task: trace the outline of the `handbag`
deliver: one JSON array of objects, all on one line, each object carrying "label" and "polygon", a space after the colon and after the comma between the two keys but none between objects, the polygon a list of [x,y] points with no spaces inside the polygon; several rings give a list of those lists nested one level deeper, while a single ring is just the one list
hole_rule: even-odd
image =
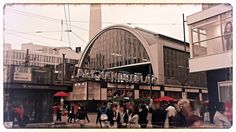
[{"label": "handbag", "polygon": [[106,121],[108,118],[109,117],[105,114],[101,114],[100,119],[102,121]]}]

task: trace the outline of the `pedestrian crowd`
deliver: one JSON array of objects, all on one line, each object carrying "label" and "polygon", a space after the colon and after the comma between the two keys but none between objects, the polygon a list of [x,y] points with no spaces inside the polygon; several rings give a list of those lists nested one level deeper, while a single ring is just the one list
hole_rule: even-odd
[{"label": "pedestrian crowd", "polygon": [[[96,124],[103,128],[147,128],[147,124],[150,122],[153,128],[203,128],[205,120],[203,119],[204,113],[200,112],[193,111],[191,103],[188,99],[180,99],[177,103],[173,102],[165,102],[159,101],[157,102],[136,104],[129,102],[114,102],[110,104],[104,101],[97,109],[97,113]],[[73,103],[69,110],[67,122],[71,123],[72,121],[77,122],[83,127],[90,122],[86,110],[85,112],[84,106],[80,106]],[[230,128],[232,123],[227,117],[225,113],[225,107],[224,103],[220,103],[216,107],[216,111],[213,119],[214,121],[215,128]],[[59,115],[57,119],[58,121],[62,120],[60,118],[61,115],[57,114]]]},{"label": "pedestrian crowd", "polygon": [[[150,123],[153,128],[203,128],[205,120],[202,116],[206,115],[202,111],[195,112],[192,110],[192,105],[188,99],[182,99],[177,102],[165,102],[159,101],[155,102],[150,100],[150,103],[143,103],[121,102],[104,102],[98,106],[97,111],[96,124],[102,128],[147,128],[147,124]],[[90,120],[84,106],[76,103],[72,103],[71,105],[67,105],[66,108],[68,112],[68,117],[67,122],[70,123],[74,122],[80,124],[80,128],[84,128]],[[230,128],[232,124],[232,115],[229,111],[230,107],[226,107],[226,104],[219,102],[215,107],[215,113],[213,119],[214,124],[213,128]],[[13,105],[10,110],[11,119],[10,120],[14,122],[16,120],[20,128],[21,127],[26,127],[27,123],[29,123],[29,117],[24,112],[23,105]],[[61,117],[63,116],[62,108],[59,103],[54,106],[54,111],[57,115],[56,121],[62,121]]]}]

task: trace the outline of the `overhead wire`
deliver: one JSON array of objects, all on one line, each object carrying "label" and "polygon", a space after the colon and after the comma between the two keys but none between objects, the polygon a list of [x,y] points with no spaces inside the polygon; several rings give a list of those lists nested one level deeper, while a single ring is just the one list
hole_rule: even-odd
[{"label": "overhead wire", "polygon": [[[61,22],[61,19],[54,18],[46,16],[40,15],[34,13],[24,12],[26,11],[21,11],[13,9],[11,9],[6,12],[8,12],[15,13],[26,16],[31,17],[32,17],[44,20],[55,22]],[[78,25],[68,24],[71,26],[79,29],[84,31],[88,31],[88,29],[82,27],[76,26]]]},{"label": "overhead wire", "polygon": [[71,47],[70,42],[70,37],[69,32],[70,34],[71,30],[69,30],[67,19],[66,10],[66,6],[64,4],[64,11],[66,23],[67,31],[68,39],[69,43],[69,47]]},{"label": "overhead wire", "polygon": [[[128,22],[123,22],[119,23],[115,22],[104,21],[101,23],[110,24],[127,24],[142,25],[162,25],[160,26],[164,25],[162,26],[167,25],[167,26],[169,25],[173,25],[182,26],[182,23],[144,23]],[[21,11],[14,9],[9,9],[12,10],[19,12],[33,15],[44,18],[49,19],[55,21],[60,21],[62,20],[50,17],[40,15],[33,13],[32,13]],[[90,21],[74,20],[70,20],[70,22],[74,22],[85,23],[90,23]],[[70,24],[73,28],[73,26],[77,27],[75,25]],[[96,22],[97,21],[93,21],[95,24]],[[99,21],[97,22],[98,24],[99,22]],[[81,28],[80,26],[79,28]]]},{"label": "overhead wire", "polygon": [[[42,35],[34,34],[27,33],[15,31],[15,30],[8,29],[4,29],[6,30],[4,31],[17,33],[20,34],[18,33],[23,34],[33,36],[39,37],[51,40],[64,42],[65,43],[69,43],[68,41],[63,41],[62,39],[62,41],[55,38],[47,37]],[[76,45],[80,45],[77,43],[69,42],[72,44]]]}]

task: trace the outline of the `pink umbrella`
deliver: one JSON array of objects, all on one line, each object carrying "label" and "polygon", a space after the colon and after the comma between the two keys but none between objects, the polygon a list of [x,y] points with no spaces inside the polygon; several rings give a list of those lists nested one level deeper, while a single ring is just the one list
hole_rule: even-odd
[{"label": "pink umbrella", "polygon": [[68,96],[68,93],[61,91],[56,93],[53,95],[59,97],[64,97]]},{"label": "pink umbrella", "polygon": [[152,101],[156,102],[167,101],[177,101],[177,100],[171,97],[167,96],[162,96],[164,97],[157,98]]}]

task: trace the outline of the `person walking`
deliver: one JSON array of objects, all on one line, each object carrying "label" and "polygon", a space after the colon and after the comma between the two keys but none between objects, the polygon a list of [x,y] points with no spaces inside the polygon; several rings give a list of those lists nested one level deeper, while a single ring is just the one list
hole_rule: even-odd
[{"label": "person walking", "polygon": [[29,120],[25,118],[27,118],[24,112],[22,107],[18,105],[14,108],[15,115],[19,126],[21,128],[27,127],[26,126],[27,121],[25,120]]},{"label": "person walking", "polygon": [[170,122],[172,122],[172,120],[176,113],[176,110],[173,104],[172,106],[172,103],[169,103],[166,109],[164,110],[167,112],[164,126],[166,129],[167,125],[169,127],[170,126]]},{"label": "person walking", "polygon": [[90,121],[88,117],[87,112],[85,110],[84,106],[82,106],[81,105],[80,110],[78,113],[78,118],[81,129],[82,128],[85,126],[86,122],[86,120],[85,120],[86,118],[89,124]]},{"label": "person walking", "polygon": [[119,108],[119,114],[120,112],[119,116],[120,115],[117,120],[117,128],[127,128],[128,118],[129,118],[128,114],[128,110],[127,112],[125,105],[121,104]]},{"label": "person walking", "polygon": [[162,128],[164,127],[164,123],[166,119],[166,111],[160,107],[160,102],[156,102],[155,104],[154,102],[153,110],[150,112],[152,113],[151,122],[153,128]]},{"label": "person walking", "polygon": [[61,105],[59,104],[58,103],[55,109],[56,113],[56,121],[61,121],[62,112],[61,109]]},{"label": "person walking", "polygon": [[141,128],[146,128],[147,126],[148,121],[147,118],[148,114],[148,110],[146,106],[145,105],[141,105],[140,112],[139,110],[138,115],[139,117],[138,122]]},{"label": "person walking", "polygon": [[72,115],[71,113],[72,118],[71,116],[71,122],[73,119],[75,124],[76,123],[77,115],[80,109],[80,106],[77,104],[72,104]]},{"label": "person walking", "polygon": [[68,121],[68,123],[72,123],[73,115],[72,111],[72,107],[73,106],[69,105],[67,107],[68,115],[67,123]]},{"label": "person walking", "polygon": [[116,123],[118,119],[119,121],[120,115],[120,114],[117,109],[118,105],[117,107],[117,104],[112,104],[111,106],[111,110],[108,114],[108,120],[110,123],[110,127],[114,127],[115,125],[115,121]]},{"label": "person walking", "polygon": [[171,127],[186,127],[186,122],[187,124],[186,120],[188,117],[188,116],[192,114],[192,108],[190,104],[189,100],[185,99],[181,99],[180,102],[179,100],[176,106],[177,108],[177,112],[173,118],[170,124]]},{"label": "person walking", "polygon": [[107,103],[105,101],[102,106],[99,108],[98,107],[97,114],[96,124],[98,124],[99,123],[102,129],[103,128],[108,128],[109,126],[108,116],[109,110],[107,107]]},{"label": "person walking", "polygon": [[216,107],[216,111],[213,118],[213,121],[217,129],[218,128],[229,128],[231,127],[231,123],[230,122],[227,118],[223,113],[225,112],[225,106],[223,102],[219,102]]},{"label": "person walking", "polygon": [[138,113],[139,111],[137,107],[136,107],[132,109],[132,112],[129,116],[128,124],[128,128],[140,128],[140,126],[138,122],[139,117]]}]

